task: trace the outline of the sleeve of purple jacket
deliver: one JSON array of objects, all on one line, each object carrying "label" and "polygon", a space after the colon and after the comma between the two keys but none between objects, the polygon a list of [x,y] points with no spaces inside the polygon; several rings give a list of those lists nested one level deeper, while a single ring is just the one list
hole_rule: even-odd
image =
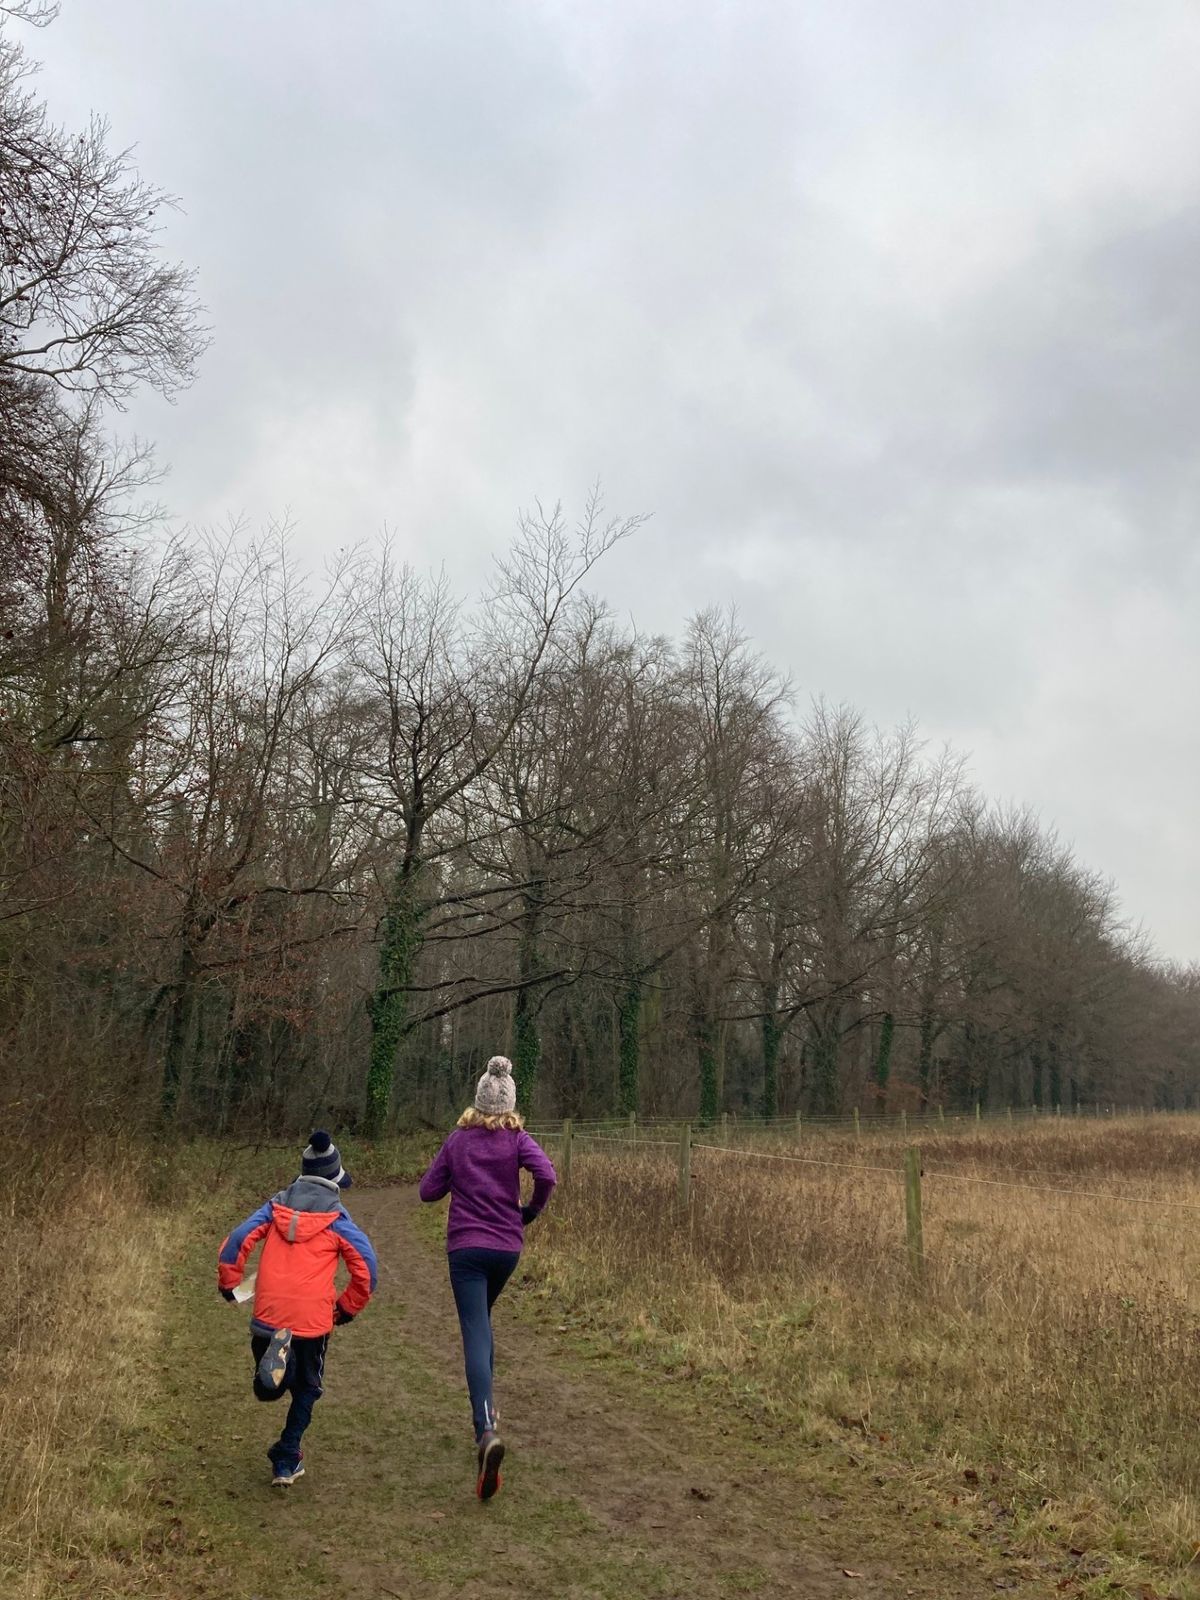
[{"label": "sleeve of purple jacket", "polygon": [[451,1177],[449,1161],[447,1153],[448,1141],[443,1145],[420,1181],[419,1194],[421,1201],[432,1202],[442,1199],[449,1191],[451,1186]]},{"label": "sleeve of purple jacket", "polygon": [[531,1172],[534,1184],[530,1207],[534,1215],[540,1213],[546,1205],[557,1182],[556,1171],[550,1159],[532,1136],[522,1129],[519,1138],[518,1150],[520,1167]]}]

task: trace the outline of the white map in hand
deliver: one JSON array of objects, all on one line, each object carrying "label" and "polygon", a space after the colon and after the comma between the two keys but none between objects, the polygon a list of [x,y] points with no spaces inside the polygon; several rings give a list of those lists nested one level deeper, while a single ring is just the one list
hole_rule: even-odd
[{"label": "white map in hand", "polygon": [[240,1284],[234,1287],[233,1292],[235,1302],[241,1304],[250,1300],[254,1297],[256,1275],[252,1275]]}]

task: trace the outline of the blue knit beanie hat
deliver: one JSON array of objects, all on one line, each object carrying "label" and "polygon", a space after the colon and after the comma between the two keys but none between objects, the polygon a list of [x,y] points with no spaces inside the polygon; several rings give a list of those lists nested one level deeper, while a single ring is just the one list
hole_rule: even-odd
[{"label": "blue knit beanie hat", "polygon": [[302,1154],[301,1169],[303,1175],[320,1177],[334,1182],[343,1188],[349,1187],[352,1181],[342,1166],[340,1154],[329,1133],[324,1130],[315,1130]]}]

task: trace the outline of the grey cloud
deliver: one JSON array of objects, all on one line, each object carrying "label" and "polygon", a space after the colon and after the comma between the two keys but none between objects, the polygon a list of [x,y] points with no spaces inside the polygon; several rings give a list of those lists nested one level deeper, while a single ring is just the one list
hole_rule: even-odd
[{"label": "grey cloud", "polygon": [[717,599],[737,600],[747,626],[798,682],[888,719],[909,713],[973,753],[977,777],[992,793],[1034,802],[1105,871],[1173,954],[1200,958],[1200,923],[1177,887],[1200,868],[1188,798],[1200,782],[1196,723],[1167,709],[1200,681],[1195,557],[1200,109],[1192,79],[1200,16],[1183,0],[1147,9],[1087,0],[977,10],[949,0],[790,8],[759,0],[373,4],[336,8],[305,0],[167,8],[155,0],[69,1],[60,22],[37,41],[54,107],[68,122],[99,106],[153,178],[183,195],[185,214],[166,223],[169,248],[198,266],[217,335],[198,386],[173,408],[146,402],[129,417],[175,466],[167,494],[181,521],[292,513],[311,555],[392,524],[411,558],[474,584],[532,496],[577,498],[599,473],[615,506],[655,512],[637,544],[614,554],[598,585],[646,625],[676,630],[688,611]]}]

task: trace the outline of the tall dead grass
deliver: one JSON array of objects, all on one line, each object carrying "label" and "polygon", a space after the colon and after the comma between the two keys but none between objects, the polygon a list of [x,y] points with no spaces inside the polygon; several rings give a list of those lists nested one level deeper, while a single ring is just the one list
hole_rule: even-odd
[{"label": "tall dead grass", "polygon": [[[692,1206],[680,1210],[671,1152],[583,1153],[532,1252],[532,1264],[573,1306],[670,1371],[720,1381],[762,1412],[816,1431],[861,1431],[916,1463],[981,1473],[1019,1516],[1056,1528],[1056,1536],[1135,1551],[1178,1568],[1191,1563],[1200,1548],[1200,1454],[1194,1445],[1200,1400],[1200,1125],[1193,1119],[1159,1118],[948,1135],[923,1139],[926,1278],[916,1290],[906,1257],[898,1138],[759,1144],[759,1154],[709,1150],[695,1152]],[[766,1159],[767,1150],[847,1163],[830,1167]]]},{"label": "tall dead grass", "polygon": [[135,1549],[142,1535],[145,1486],[138,1472],[137,1427],[150,1395],[155,1344],[160,1330],[167,1256],[176,1248],[183,1221],[178,1210],[150,1203],[157,1169],[154,1156],[112,1143],[95,1152],[59,1141],[44,1140],[23,1149],[21,1172],[5,1186],[0,1207],[6,1247],[0,1257],[0,1438],[0,1588],[16,1600],[35,1600],[58,1589],[72,1561],[89,1550]]}]

